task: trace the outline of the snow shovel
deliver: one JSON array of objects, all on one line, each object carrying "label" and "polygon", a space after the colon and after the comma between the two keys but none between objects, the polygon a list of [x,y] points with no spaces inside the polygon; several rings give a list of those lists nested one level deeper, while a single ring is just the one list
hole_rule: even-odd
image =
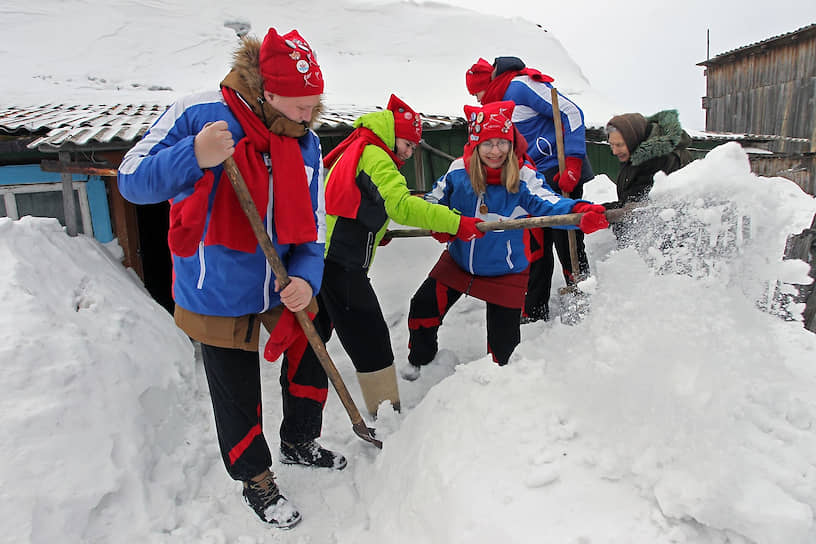
[{"label": "snow shovel", "polygon": [[[562,311],[560,317],[562,323],[570,325],[576,324],[589,309],[589,296],[578,289],[577,284],[580,272],[578,257],[576,231],[571,229],[567,231],[572,275],[574,283],[559,289]],[[563,175],[565,167],[564,136],[558,101],[558,93],[556,87],[551,87],[551,97],[553,112],[553,117],[555,128],[559,174]],[[563,192],[564,198],[570,198],[570,192]]]},{"label": "snow shovel", "polygon": [[[303,330],[310,344],[336,391],[352,423],[354,434],[382,450],[382,442],[374,437],[374,430],[366,425],[339,373],[306,311],[302,310],[295,313],[296,318]],[[224,167],[237,196],[241,206],[251,225],[258,241],[277,279],[281,290],[291,282],[286,269],[279,257],[267,232],[246,185],[245,181],[232,157],[228,157],[224,163]]]},{"label": "snow shovel", "polygon": [[[483,232],[510,230],[516,230],[534,228],[578,225],[584,213],[572,213],[568,214],[523,218],[503,221],[481,222],[476,225],[477,229]],[[386,231],[384,237],[389,239],[398,238],[431,237],[432,231],[427,229],[409,228],[407,229],[391,229]],[[630,203],[622,208],[607,210],[604,214],[610,223],[624,222],[631,211],[643,206],[643,203]]]}]

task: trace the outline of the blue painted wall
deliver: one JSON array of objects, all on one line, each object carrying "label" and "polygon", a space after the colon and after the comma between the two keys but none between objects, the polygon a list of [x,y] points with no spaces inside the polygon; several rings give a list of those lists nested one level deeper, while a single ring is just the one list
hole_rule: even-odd
[{"label": "blue painted wall", "polygon": [[[94,234],[95,238],[102,243],[110,242],[113,238],[109,206],[105,186],[100,176],[89,176],[78,174],[72,174],[72,181],[85,181],[87,194]],[[0,167],[0,185],[18,185],[40,183],[62,183],[62,178],[60,173],[42,171],[38,164],[32,165],[16,165]]]}]

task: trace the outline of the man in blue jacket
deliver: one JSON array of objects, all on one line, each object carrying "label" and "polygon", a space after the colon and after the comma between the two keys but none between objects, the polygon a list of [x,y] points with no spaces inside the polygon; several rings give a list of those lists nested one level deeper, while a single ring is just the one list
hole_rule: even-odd
[{"label": "man in blue jacket", "polygon": [[[117,182],[123,196],[137,205],[171,200],[168,241],[173,259],[173,290],[176,324],[192,338],[199,341],[213,405],[220,451],[229,476],[243,483],[243,497],[262,520],[276,527],[290,527],[302,519],[296,508],[281,494],[270,469],[272,459],[262,426],[260,367],[258,344],[260,322],[271,332],[270,344],[288,338],[281,369],[283,419],[280,429],[280,462],[341,469],[347,464],[344,457],[317,445],[327,393],[327,376],[315,357],[303,357],[309,347],[303,335],[292,334],[283,324],[293,322],[284,313],[316,308],[313,297],[319,290],[323,269],[325,221],[321,151],[318,137],[309,127],[319,114],[323,84],[322,72],[308,43],[294,30],[280,37],[273,27],[262,41],[246,37],[234,57],[234,64],[218,90],[182,98],[170,107],[122,161]],[[243,175],[265,227],[292,280],[282,291],[237,200],[222,164],[231,155]]]},{"label": "man in blue jacket", "polygon": [[[594,174],[586,156],[585,129],[583,113],[576,104],[560,93],[558,102],[564,134],[565,171],[559,176],[557,145],[551,93],[553,78],[525,65],[518,57],[497,57],[492,65],[482,58],[466,72],[466,84],[469,92],[483,104],[504,100],[513,101],[516,105],[512,121],[528,143],[528,154],[553,191],[580,199],[583,194],[583,184],[593,178]],[[530,230],[529,246],[531,262],[527,296],[522,321],[529,322],[549,318],[549,298],[554,267],[553,246],[558,254],[566,284],[571,285],[582,278],[573,278],[567,231],[544,228]],[[583,243],[583,233],[576,232],[580,276],[589,274],[589,266]]]}]

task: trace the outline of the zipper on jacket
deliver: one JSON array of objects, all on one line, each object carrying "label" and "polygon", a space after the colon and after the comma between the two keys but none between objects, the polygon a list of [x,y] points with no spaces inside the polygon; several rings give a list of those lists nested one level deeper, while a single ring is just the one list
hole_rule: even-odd
[{"label": "zipper on jacket", "polygon": [[369,267],[373,250],[373,242],[375,237],[375,233],[369,232],[367,236],[366,249],[363,264],[363,268],[367,269]]},{"label": "zipper on jacket", "polygon": [[512,260],[512,252],[511,243],[509,239],[506,242],[506,261],[510,270],[514,268]]}]

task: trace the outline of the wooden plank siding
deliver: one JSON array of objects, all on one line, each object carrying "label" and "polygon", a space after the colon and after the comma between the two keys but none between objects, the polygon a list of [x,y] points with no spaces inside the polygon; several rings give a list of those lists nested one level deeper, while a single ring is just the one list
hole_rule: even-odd
[{"label": "wooden plank siding", "polygon": [[783,177],[792,181],[810,195],[816,194],[816,154],[812,153],[784,155],[749,155],[751,171],[760,176],[767,177]]},{"label": "wooden plank siding", "polygon": [[[704,99],[707,131],[781,136],[772,145],[772,151],[784,153],[816,152],[816,25],[811,25],[798,31],[710,59],[699,64],[706,67],[707,95]],[[809,143],[793,141],[787,138],[810,139]]]}]

